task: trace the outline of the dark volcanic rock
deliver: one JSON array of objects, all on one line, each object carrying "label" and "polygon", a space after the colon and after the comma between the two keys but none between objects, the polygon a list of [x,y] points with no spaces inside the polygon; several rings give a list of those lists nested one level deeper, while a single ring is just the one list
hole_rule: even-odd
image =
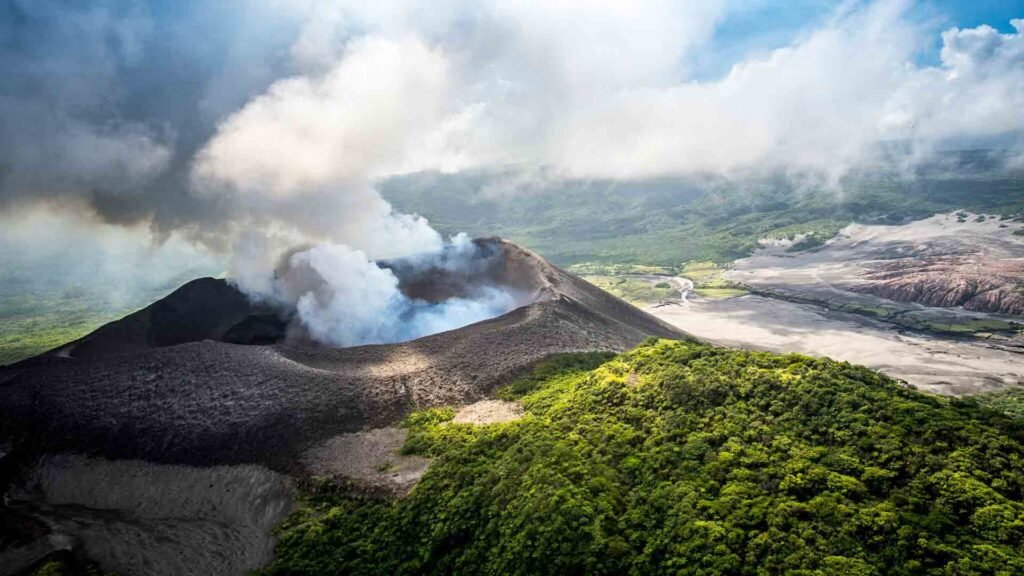
[{"label": "dark volcanic rock", "polygon": [[[269,336],[268,317],[276,317],[276,313],[269,308],[251,303],[247,297],[227,281],[208,277],[190,281],[162,299],[141,310],[102,327],[87,336],[56,349],[47,355],[80,359],[108,357],[115,355],[141,352],[156,348],[206,340],[224,340],[227,333],[233,329],[232,337],[237,341],[246,339],[245,331],[261,330]],[[40,359],[30,359],[27,363],[39,363]],[[256,334],[252,334],[249,340],[257,340]],[[269,342],[275,342],[281,338],[274,338]]]},{"label": "dark volcanic rock", "polygon": [[[685,339],[689,336],[511,243],[485,239],[501,257],[486,267],[488,281],[529,293],[530,303],[500,317],[406,343],[333,349],[293,340],[271,345],[245,346],[218,341],[229,339],[253,343],[277,338],[279,327],[223,280],[203,279],[190,283],[166,299],[50,354],[50,361],[23,362],[0,371],[0,427],[22,438],[31,438],[37,451],[93,451],[109,457],[201,465],[259,462],[283,471],[292,468],[305,447],[339,433],[390,424],[414,407],[463,404],[479,399],[533,363],[553,354],[580,351],[622,351],[650,336]],[[450,283],[437,290],[425,278],[417,278],[415,292],[438,294],[452,291]]]},{"label": "dark volcanic rock", "polygon": [[149,306],[149,319],[146,336],[147,343],[155,347],[168,346],[207,339],[217,339],[232,325],[252,312],[252,307],[245,295],[226,282],[211,278],[202,278],[186,284],[167,297]]},{"label": "dark volcanic rock", "polygon": [[257,345],[268,345],[283,341],[286,335],[287,325],[275,312],[265,314],[255,314],[247,317],[227,330],[221,339],[225,342],[236,344]]}]

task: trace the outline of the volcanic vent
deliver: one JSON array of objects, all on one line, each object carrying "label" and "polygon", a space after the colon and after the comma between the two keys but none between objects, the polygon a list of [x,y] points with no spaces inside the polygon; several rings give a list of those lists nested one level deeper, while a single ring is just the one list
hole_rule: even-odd
[{"label": "volcanic vent", "polygon": [[648,336],[683,338],[687,335],[548,263],[531,252],[501,239],[473,240],[474,254],[468,265],[452,266],[444,257],[425,263],[406,259],[378,263],[396,277],[402,296],[412,304],[399,313],[412,314],[457,302],[475,301],[483,290],[499,293],[508,311],[500,316],[402,343],[340,347],[321,344],[301,314],[301,306],[289,307],[270,301],[254,304],[227,281],[206,278],[191,282],[157,303],[43,356],[0,369],[0,413],[17,435],[32,438],[33,451],[91,451],[111,457],[199,465],[258,463],[283,471],[292,469],[303,450],[314,443],[340,433],[393,423],[414,407],[464,404],[483,398],[493,388],[544,357],[563,352],[625,350]]}]

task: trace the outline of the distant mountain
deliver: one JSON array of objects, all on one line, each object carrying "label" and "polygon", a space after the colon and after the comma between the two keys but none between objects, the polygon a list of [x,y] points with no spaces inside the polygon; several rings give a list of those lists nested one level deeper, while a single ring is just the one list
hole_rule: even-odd
[{"label": "distant mountain", "polygon": [[1013,159],[1005,152],[986,150],[945,151],[924,162],[913,163],[904,155],[893,154],[887,161],[851,171],[836,182],[823,174],[800,174],[767,171],[630,182],[567,180],[545,173],[521,173],[514,170],[451,175],[424,172],[390,179],[381,184],[382,193],[399,211],[423,214],[439,229],[450,233],[497,234],[520,243],[562,266],[583,262],[648,264],[674,266],[689,260],[727,262],[749,255],[762,237],[808,233],[828,237],[849,223],[900,223],[954,210],[1005,215],[1024,215],[1024,167],[1010,168]]}]

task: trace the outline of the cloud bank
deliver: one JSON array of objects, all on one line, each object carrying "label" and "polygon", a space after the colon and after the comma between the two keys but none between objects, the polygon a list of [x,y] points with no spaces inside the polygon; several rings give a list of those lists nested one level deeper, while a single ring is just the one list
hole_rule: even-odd
[{"label": "cloud bank", "polygon": [[[0,87],[0,209],[10,213],[41,202],[72,203],[111,223],[149,223],[160,238],[174,231],[214,248],[242,253],[255,245],[278,249],[301,242],[344,244],[374,259],[439,249],[443,241],[421,217],[396,214],[374,189],[374,182],[398,174],[427,170],[450,173],[515,166],[547,178],[640,179],[763,168],[838,174],[871,160],[881,143],[897,142],[922,154],[945,143],[998,141],[1020,149],[1024,119],[1024,20],[1013,20],[1008,34],[987,26],[941,29],[918,17],[910,0],[847,2],[784,45],[747,54],[719,78],[693,78],[694,63],[706,58],[706,46],[741,3],[728,0],[611,2],[597,0],[381,2],[251,0],[179,3],[107,0],[76,6],[54,0],[12,0],[2,7],[0,61],[6,80]],[[939,37],[942,49],[934,61],[925,57]],[[234,268],[271,266],[238,261]]]}]

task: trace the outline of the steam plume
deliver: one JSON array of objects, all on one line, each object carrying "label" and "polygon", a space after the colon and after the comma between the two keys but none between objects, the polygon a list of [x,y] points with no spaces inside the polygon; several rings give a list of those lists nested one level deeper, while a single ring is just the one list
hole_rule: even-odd
[{"label": "steam plume", "polygon": [[[474,277],[475,269],[486,258],[466,235],[458,235],[440,250],[391,262],[389,267],[370,261],[363,252],[344,245],[324,244],[293,252],[285,258],[274,277],[242,277],[238,280],[255,297],[275,304],[293,313],[299,325],[315,340],[337,346],[399,342],[453,329],[500,315],[523,303],[521,295]],[[453,276],[464,275],[469,281],[461,294],[431,301],[406,295],[400,288],[400,280],[394,269],[406,274],[425,272],[435,268]]]}]

